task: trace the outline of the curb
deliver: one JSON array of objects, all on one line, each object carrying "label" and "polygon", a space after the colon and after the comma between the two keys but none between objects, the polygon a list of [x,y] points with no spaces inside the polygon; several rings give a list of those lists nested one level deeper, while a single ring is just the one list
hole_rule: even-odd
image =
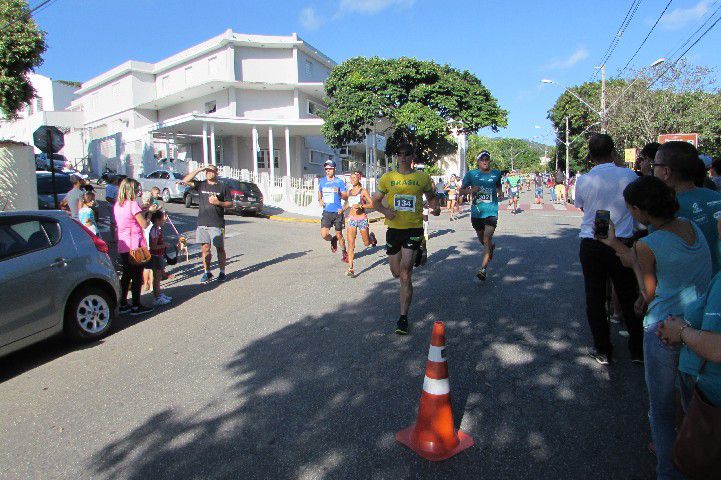
[{"label": "curb", "polygon": [[[293,217],[287,217],[276,215],[258,215],[264,218],[269,220],[290,223],[298,223],[319,224],[321,219],[316,219]],[[383,220],[385,218],[381,216],[379,217],[368,218],[369,223],[375,223]]]}]

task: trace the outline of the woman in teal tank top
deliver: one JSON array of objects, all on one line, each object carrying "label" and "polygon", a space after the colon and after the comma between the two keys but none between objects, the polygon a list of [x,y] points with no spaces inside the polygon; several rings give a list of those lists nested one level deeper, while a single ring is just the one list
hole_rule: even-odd
[{"label": "woman in teal tank top", "polygon": [[665,344],[658,336],[659,327],[669,315],[682,315],[686,307],[704,294],[711,279],[711,256],[709,247],[701,231],[691,222],[676,216],[679,206],[674,191],[657,178],[648,176],[640,178],[627,186],[624,192],[624,198],[631,214],[639,223],[653,227],[653,232],[637,242],[635,253],[614,238],[613,229],[609,231],[609,239],[603,240],[620,254],[624,263],[633,268],[639,281],[641,296],[636,305],[647,311],[644,318],[644,353],[645,375],[650,407],[649,417],[653,441],[657,455],[657,479],[682,478],[671,461],[671,452],[676,435],[675,424],[675,391],[678,377],[679,347]]}]

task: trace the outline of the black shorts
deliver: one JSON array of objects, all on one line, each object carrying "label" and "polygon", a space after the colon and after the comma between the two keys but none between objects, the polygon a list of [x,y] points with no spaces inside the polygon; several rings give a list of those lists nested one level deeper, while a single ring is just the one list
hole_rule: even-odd
[{"label": "black shorts", "polygon": [[386,251],[387,255],[395,255],[403,248],[414,250],[419,250],[424,234],[423,228],[401,229],[388,228],[386,235]]},{"label": "black shorts", "polygon": [[321,224],[321,228],[325,228],[329,229],[332,227],[334,227],[336,231],[342,231],[344,228],[344,212],[328,212],[324,211],[322,214]]},{"label": "black shorts", "polygon": [[490,217],[478,218],[471,217],[472,226],[475,230],[480,232],[484,231],[486,226],[497,227],[498,218],[494,216]]}]

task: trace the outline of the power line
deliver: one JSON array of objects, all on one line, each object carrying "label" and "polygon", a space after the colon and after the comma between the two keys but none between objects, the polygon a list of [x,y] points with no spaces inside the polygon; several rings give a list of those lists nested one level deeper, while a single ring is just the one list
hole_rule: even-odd
[{"label": "power line", "polygon": [[[620,42],[621,38],[624,34],[630,23],[634,17],[639,7],[643,0],[633,0],[622,21],[620,26],[603,55],[600,64],[601,66],[606,65],[612,55]],[[593,79],[597,77],[599,71],[595,71],[591,77]]]},{"label": "power line", "polygon": [[[715,16],[721,9],[721,4],[712,14],[710,14],[707,18],[674,52],[667,56],[667,58],[672,58],[690,42],[698,32],[702,30]],[[719,0],[716,0],[712,5],[712,7],[719,3]]]},{"label": "power line", "polygon": [[639,52],[645,44],[668,9],[673,1],[674,0],[669,0],[665,7],[661,13],[640,45],[622,69],[619,71],[619,76],[624,72],[635,58]]},{"label": "power line", "polygon": [[[662,73],[653,80],[646,88],[649,89],[659,80],[689,52],[705,36],[721,21],[721,15],[719,15],[713,23],[690,45],[683,52],[678,58],[665,68]],[[715,17],[717,13],[721,11],[721,6],[719,6],[709,18],[703,23],[701,27],[694,32],[674,53],[674,55],[693,38],[700,29],[711,21]]]},{"label": "power line", "polygon": [[43,0],[26,14],[23,12],[21,15],[5,24],[1,29],[0,27],[0,33],[4,33],[6,29],[10,27],[22,19],[31,17],[33,13],[37,12],[42,9],[49,4],[58,1],[56,0]]}]

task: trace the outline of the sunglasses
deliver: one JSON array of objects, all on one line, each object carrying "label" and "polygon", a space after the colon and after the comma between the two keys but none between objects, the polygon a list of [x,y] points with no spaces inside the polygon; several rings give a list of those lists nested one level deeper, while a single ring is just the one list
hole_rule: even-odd
[{"label": "sunglasses", "polygon": [[667,164],[651,162],[650,165],[652,168],[657,167],[669,166]]}]

